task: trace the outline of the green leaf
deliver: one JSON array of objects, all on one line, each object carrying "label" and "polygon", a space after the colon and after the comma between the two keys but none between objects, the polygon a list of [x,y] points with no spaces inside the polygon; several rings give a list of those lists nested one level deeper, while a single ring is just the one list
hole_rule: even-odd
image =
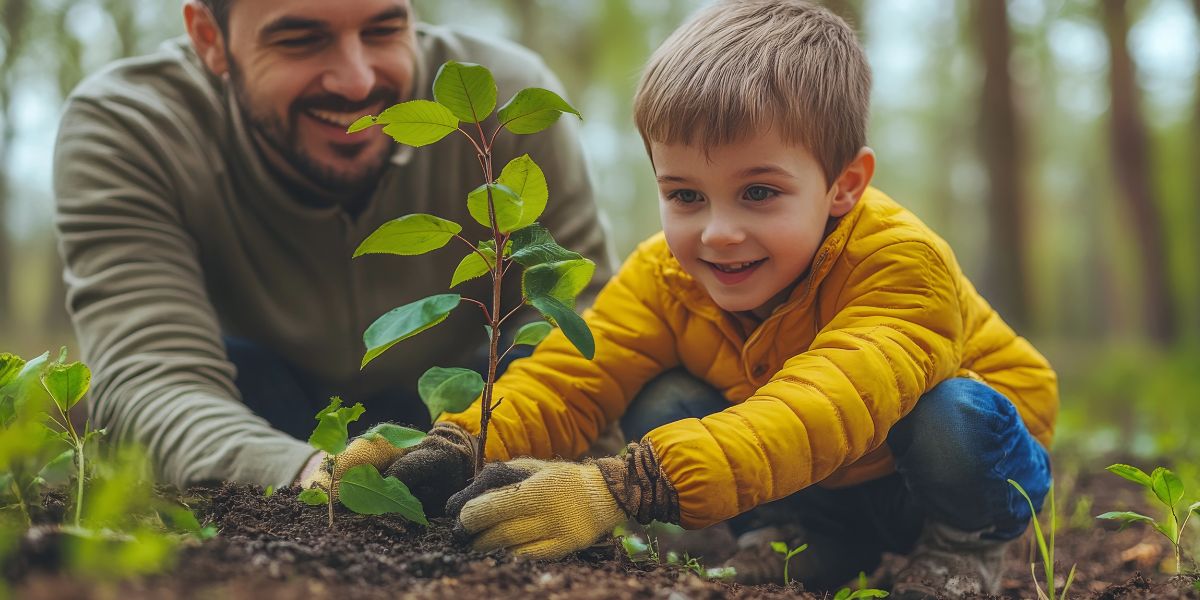
[{"label": "green leaf", "polygon": [[10,353],[2,353],[0,356],[0,391],[18,376],[26,362],[20,357]]},{"label": "green leaf", "polygon": [[451,221],[427,214],[411,214],[384,223],[362,242],[354,252],[353,258],[366,254],[378,254],[382,253],[408,256],[423,254],[443,247],[457,234],[462,230],[461,226]]},{"label": "green leaf", "polygon": [[850,598],[851,590],[848,588],[842,588],[838,590],[834,596],[833,600],[847,600]]},{"label": "green leaf", "polygon": [[432,420],[436,420],[443,412],[457,413],[466,410],[482,393],[485,385],[480,373],[469,369],[433,367],[424,373],[418,381],[418,392],[429,411]]},{"label": "green leaf", "polygon": [[583,356],[591,360],[595,353],[595,344],[593,336],[586,323],[569,307],[551,297],[529,298],[528,303],[561,328],[564,334]]},{"label": "green leaf", "polygon": [[804,551],[808,548],[808,544],[802,544],[802,545],[789,551],[786,555],[786,558],[789,559],[800,553]]},{"label": "green leaf", "polygon": [[1171,509],[1182,499],[1185,492],[1182,482],[1177,475],[1168,469],[1161,467],[1157,467],[1151,475],[1152,489],[1160,501]]},{"label": "green leaf", "polygon": [[377,515],[395,513],[407,519],[424,525],[428,524],[421,505],[404,484],[394,477],[383,478],[375,466],[367,464],[354,467],[346,471],[339,483],[339,499],[346,507],[359,514]]},{"label": "green leaf", "polygon": [[528,88],[520,91],[502,107],[499,109],[498,116],[501,125],[513,133],[520,134],[536,133],[545,129],[557,121],[561,114],[568,113],[581,117],[580,113],[554,92],[539,88]]},{"label": "green leaf", "polygon": [[1156,521],[1152,518],[1135,512],[1121,511],[1116,511],[1112,512],[1107,512],[1097,516],[1098,519],[1115,520],[1122,523],[1121,528],[1137,522],[1144,522],[1156,524]]},{"label": "green leaf", "polygon": [[526,324],[519,329],[514,340],[514,345],[526,345],[535,346],[542,342],[550,333],[554,329],[551,324],[543,321],[539,321]]},{"label": "green leaf", "polygon": [[1172,542],[1172,544],[1178,544],[1178,529],[1173,517],[1169,517],[1172,522],[1170,523],[1164,523],[1154,522],[1153,527]]},{"label": "green leaf", "polygon": [[87,366],[80,362],[74,362],[67,364],[57,363],[50,365],[42,375],[42,381],[55,403],[65,415],[86,393],[90,385],[91,373]]},{"label": "green leaf", "polygon": [[308,441],[311,446],[332,455],[338,455],[346,449],[348,437],[347,428],[349,423],[357,420],[365,411],[361,403],[356,403],[353,407],[341,408],[342,398],[334,396],[330,401],[329,405],[320,411],[317,416],[318,424]]},{"label": "green leaf", "polygon": [[534,223],[514,232],[511,237],[512,250],[511,259],[527,268],[543,263],[582,259],[580,254],[567,250],[556,243],[549,231],[539,224]]},{"label": "green leaf", "polygon": [[369,115],[361,117],[351,124],[347,130],[347,134],[353,134],[376,125],[376,117]]},{"label": "green leaf", "polygon": [[595,264],[587,259],[578,259],[539,264],[528,268],[524,273],[522,279],[522,289],[527,298],[551,297],[569,307],[574,307],[576,296],[587,286],[595,272]]},{"label": "green leaf", "polygon": [[318,488],[310,488],[304,490],[298,495],[298,499],[302,502],[310,506],[323,505],[327,504],[329,500],[327,493],[323,490]]},{"label": "green leaf", "polygon": [[49,396],[41,384],[41,375],[49,361],[49,352],[46,352],[24,363],[15,377],[10,375],[8,384],[0,389],[0,415],[6,423],[15,414],[24,414],[24,407],[28,405],[32,406],[34,410],[40,410],[44,407],[48,408]]},{"label": "green leaf", "polygon": [[362,436],[368,439],[372,439],[377,436],[381,437],[397,448],[406,448],[414,446],[427,436],[424,432],[414,429],[390,423],[381,423],[366,431]]},{"label": "green leaf", "polygon": [[1109,466],[1105,469],[1130,481],[1138,484],[1148,489],[1152,489],[1152,484],[1150,476],[1140,469],[1130,465],[1117,463]]},{"label": "green leaf", "polygon": [[770,543],[772,550],[777,553],[785,555],[788,553],[788,548],[786,543],[781,541],[775,541]]},{"label": "green leaf", "polygon": [[450,110],[462,122],[477,123],[487,118],[495,108],[497,100],[497,86],[490,71],[484,67],[475,64],[450,61],[443,64],[439,69],[433,84],[433,94],[436,101]]},{"label": "green leaf", "polygon": [[268,498],[274,495],[276,490],[274,485],[268,485],[264,491],[264,497]]},{"label": "green leaf", "polygon": [[527,153],[510,161],[503,169],[498,179],[498,183],[506,186],[522,199],[522,213],[519,220],[513,228],[514,230],[523,228],[535,222],[545,210],[549,196],[547,182],[544,174],[538,165],[530,158]]},{"label": "green leaf", "polygon": [[436,102],[425,100],[413,100],[392,106],[375,118],[375,124],[384,125],[383,132],[391,137],[397,142],[411,146],[418,147],[437,142],[458,128],[459,121],[449,109]]},{"label": "green leaf", "polygon": [[74,462],[75,452],[73,449],[69,449],[59,454],[40,469],[37,476],[44,480],[47,485],[53,487],[63,486],[70,482],[72,476],[75,475]]},{"label": "green leaf", "polygon": [[[847,600],[857,600],[863,598],[885,598],[890,594],[886,591],[877,589],[860,589],[852,592],[847,588],[843,588],[839,593],[839,596],[843,590],[844,591],[848,593],[844,598]],[[838,598],[835,595],[835,600]]]},{"label": "green leaf", "polygon": [[486,228],[491,230],[491,219],[488,207],[488,190],[490,189],[496,216],[497,227],[503,234],[513,231],[520,221],[523,209],[521,198],[505,185],[501,184],[483,185],[470,192],[467,199],[468,211],[475,220]]},{"label": "green leaf", "polygon": [[465,256],[456,268],[452,277],[450,287],[455,287],[461,283],[487,274],[495,266],[496,258],[494,248],[479,246],[477,252],[471,252]]},{"label": "green leaf", "polygon": [[365,366],[393,345],[430,328],[444,321],[461,300],[461,296],[457,294],[442,294],[428,297],[394,309],[378,318],[364,333],[364,341],[367,351],[362,359],[361,368]]}]

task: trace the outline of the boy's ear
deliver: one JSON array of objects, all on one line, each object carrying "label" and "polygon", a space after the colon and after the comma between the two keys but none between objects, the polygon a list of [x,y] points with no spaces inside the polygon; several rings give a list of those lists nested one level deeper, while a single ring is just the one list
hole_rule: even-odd
[{"label": "boy's ear", "polygon": [[831,187],[833,197],[830,212],[831,217],[841,217],[848,213],[857,203],[872,180],[875,168],[875,156],[872,149],[864,146],[845,168]]},{"label": "boy's ear", "polygon": [[228,64],[223,34],[213,14],[206,6],[195,0],[189,0],[183,7],[185,26],[188,35],[197,54],[211,72],[218,76],[224,76],[228,70]]}]

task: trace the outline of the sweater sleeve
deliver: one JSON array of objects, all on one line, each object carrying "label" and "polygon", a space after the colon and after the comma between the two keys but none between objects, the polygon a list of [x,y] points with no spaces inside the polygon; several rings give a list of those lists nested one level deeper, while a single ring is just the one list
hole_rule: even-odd
[{"label": "sweater sleeve", "polygon": [[68,293],[68,307],[84,357],[95,374],[88,404],[93,422],[106,429],[116,442],[145,445],[161,479],[182,486],[205,480],[226,480],[278,485],[290,483],[312,451],[305,443],[272,428],[243,404],[234,383],[234,366],[226,360],[218,319],[207,296],[195,242],[184,228],[175,200],[174,163],[164,139],[182,132],[169,130],[170,123],[113,98],[76,98],[66,107],[56,145],[53,175],[56,200],[56,222]]},{"label": "sweater sleeve", "polygon": [[[636,393],[653,377],[679,364],[673,333],[665,317],[654,264],[640,248],[599,293],[593,306],[582,315],[595,337],[595,359],[584,358],[557,328],[537,348],[531,357],[514,362],[495,385],[495,398],[503,400],[493,413],[486,448],[488,460],[505,460],[520,456],[574,458],[582,454],[608,424],[616,420]],[[478,433],[481,407],[479,400],[465,412],[442,416],[473,433]]]},{"label": "sweater sleeve", "polygon": [[745,402],[704,418],[678,421],[651,431],[646,437],[656,451],[662,467],[678,492],[682,526],[703,527],[800,490],[823,479],[884,443],[891,427],[910,411],[923,393],[954,373],[961,352],[962,324],[954,278],[939,254],[924,242],[901,242],[879,249],[855,266],[842,292],[836,314],[817,335],[808,350],[792,358]]}]

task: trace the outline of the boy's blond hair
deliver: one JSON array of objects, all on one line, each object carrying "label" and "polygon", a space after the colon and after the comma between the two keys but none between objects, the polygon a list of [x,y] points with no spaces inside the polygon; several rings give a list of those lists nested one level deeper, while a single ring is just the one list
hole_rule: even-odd
[{"label": "boy's blond hair", "polygon": [[650,143],[698,145],[706,149],[743,140],[746,136],[775,128],[785,141],[803,145],[813,153],[830,185],[865,144],[871,82],[870,68],[855,33],[843,20],[827,10],[803,0],[722,0],[699,12],[674,32],[650,58],[634,99],[634,120],[649,150]]}]

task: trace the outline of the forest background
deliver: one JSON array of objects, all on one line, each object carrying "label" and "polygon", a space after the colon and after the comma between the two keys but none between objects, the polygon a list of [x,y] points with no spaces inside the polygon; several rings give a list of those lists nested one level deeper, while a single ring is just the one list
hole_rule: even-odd
[{"label": "forest background", "polygon": [[[1097,461],[1112,455],[1175,467],[1194,486],[1200,477],[1200,436],[1189,435],[1200,412],[1200,0],[830,0],[824,3],[856,26],[876,75],[869,143],[881,157],[875,184],[914,211],[951,243],[969,277],[1009,322],[1046,354],[1060,372],[1063,410],[1055,449],[1061,461]],[[53,143],[63,99],[81,79],[116,58],[140,54],[183,32],[178,0],[0,0],[0,350],[31,356],[62,345],[74,347],[54,239],[50,177]],[[704,0],[415,0],[419,18],[508,37],[539,52],[564,82],[570,99],[586,117],[583,133],[598,194],[620,258],[658,228],[654,179],[630,116],[631,96],[642,64],[653,49]]]}]

